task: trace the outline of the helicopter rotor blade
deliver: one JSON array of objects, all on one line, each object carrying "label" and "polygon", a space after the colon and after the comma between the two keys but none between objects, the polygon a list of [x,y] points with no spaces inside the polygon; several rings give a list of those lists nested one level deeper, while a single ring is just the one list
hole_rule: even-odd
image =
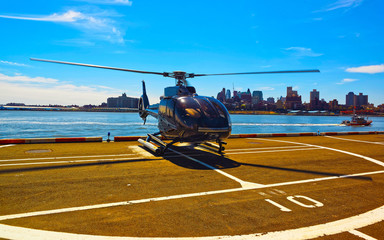
[{"label": "helicopter rotor blade", "polygon": [[136,70],[121,68],[112,67],[96,65],[79,63],[69,62],[60,61],[52,60],[40,59],[34,58],[30,58],[30,60],[35,61],[47,62],[54,63],[72,65],[89,67],[106,69],[122,71],[139,73],[148,74],[152,74],[161,75],[167,77],[168,77],[170,73],[164,72],[156,72],[144,71]]},{"label": "helicopter rotor blade", "polygon": [[303,73],[316,72],[320,72],[319,70],[315,69],[311,70],[294,70],[276,71],[272,71],[256,72],[252,72],[234,73],[227,73],[209,74],[193,74],[194,77],[203,76],[211,76],[228,75],[238,75],[255,74],[267,74],[284,73]]}]

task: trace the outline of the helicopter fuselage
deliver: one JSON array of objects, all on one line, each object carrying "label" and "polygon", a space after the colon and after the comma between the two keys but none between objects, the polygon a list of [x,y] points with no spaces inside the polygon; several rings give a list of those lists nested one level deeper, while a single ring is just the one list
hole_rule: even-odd
[{"label": "helicopter fuselage", "polygon": [[223,104],[217,100],[211,97],[199,96],[195,93],[193,87],[171,87],[179,90],[177,95],[169,96],[165,95],[161,100],[158,109],[158,127],[162,136],[168,139],[177,139],[181,142],[190,142],[199,143],[207,141],[214,141],[219,142],[229,137],[232,129],[229,113]]}]

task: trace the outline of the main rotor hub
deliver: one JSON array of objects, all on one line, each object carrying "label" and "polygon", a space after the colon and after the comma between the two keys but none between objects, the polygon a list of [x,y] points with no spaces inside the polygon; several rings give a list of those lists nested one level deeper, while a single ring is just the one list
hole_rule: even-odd
[{"label": "main rotor hub", "polygon": [[193,78],[194,76],[194,74],[192,73],[187,73],[183,71],[174,71],[171,73],[164,74],[164,76],[169,77],[175,78],[177,81],[177,86],[183,86],[181,85],[187,86],[187,83],[186,78]]}]

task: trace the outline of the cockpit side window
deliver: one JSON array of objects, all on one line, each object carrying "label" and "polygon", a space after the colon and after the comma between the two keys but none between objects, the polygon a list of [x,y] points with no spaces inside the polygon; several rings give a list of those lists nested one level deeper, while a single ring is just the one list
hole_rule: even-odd
[{"label": "cockpit side window", "polygon": [[202,111],[206,117],[210,118],[214,118],[218,117],[218,115],[214,107],[209,100],[202,98],[196,98],[197,102],[198,101]]},{"label": "cockpit side window", "polygon": [[227,118],[228,114],[228,112],[223,104],[215,99],[211,98],[210,100],[211,102],[216,108],[220,116],[220,117],[225,118]]},{"label": "cockpit side window", "polygon": [[160,102],[158,111],[160,115],[165,115],[166,113],[166,101],[168,101],[164,99]]},{"label": "cockpit side window", "polygon": [[171,118],[175,117],[174,116],[174,109],[175,103],[173,99],[168,99],[167,102],[166,106],[167,108],[167,116]]}]

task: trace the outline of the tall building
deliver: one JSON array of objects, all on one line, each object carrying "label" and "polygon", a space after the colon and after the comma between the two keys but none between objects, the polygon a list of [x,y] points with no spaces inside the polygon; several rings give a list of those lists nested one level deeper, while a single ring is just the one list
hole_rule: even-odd
[{"label": "tall building", "polygon": [[285,105],[287,109],[291,109],[295,110],[297,109],[301,109],[302,105],[301,95],[300,97],[297,92],[298,91],[294,91],[293,92],[292,87],[287,87],[287,95]]},{"label": "tall building", "polygon": [[230,89],[227,89],[225,97],[227,98],[225,99],[230,99],[231,97],[231,93]]},{"label": "tall building", "polygon": [[291,97],[298,96],[298,95],[297,91],[295,91],[291,88],[293,87],[287,87],[287,97]]},{"label": "tall building", "polygon": [[310,92],[310,108],[313,109],[318,109],[320,104],[319,92],[315,89],[312,89],[314,90]]},{"label": "tall building", "polygon": [[368,105],[368,95],[363,95],[363,93],[359,93],[359,95],[355,95],[353,92],[349,92],[346,96],[346,106],[359,106]]},{"label": "tall building", "polygon": [[138,98],[135,98],[127,97],[125,92],[124,94],[123,92],[122,96],[115,98],[112,97],[107,99],[107,107],[112,108],[137,108],[138,106]]},{"label": "tall building", "polygon": [[222,101],[220,102],[225,102],[226,98],[225,91],[226,93],[225,88],[223,88],[222,91],[217,94],[217,100]]},{"label": "tall building", "polygon": [[258,97],[259,101],[263,101],[263,95],[262,91],[253,91],[252,96],[253,97]]},{"label": "tall building", "polygon": [[368,95],[363,95],[363,93],[359,93],[359,95],[355,95],[354,98],[354,104],[355,106],[359,106],[368,105]]},{"label": "tall building", "polygon": [[346,96],[346,104],[347,108],[349,106],[353,106],[354,104],[354,96],[355,96],[353,92],[349,92]]},{"label": "tall building", "polygon": [[319,100],[320,98],[319,97],[319,93],[316,89],[312,89],[314,90],[310,92],[310,102],[316,100],[316,99]]},{"label": "tall building", "polygon": [[335,99],[329,102],[329,104],[330,110],[335,111],[333,110],[338,110],[339,104],[338,106],[338,101]]},{"label": "tall building", "polygon": [[267,100],[268,103],[273,104],[275,103],[275,99],[272,97],[268,97]]}]

